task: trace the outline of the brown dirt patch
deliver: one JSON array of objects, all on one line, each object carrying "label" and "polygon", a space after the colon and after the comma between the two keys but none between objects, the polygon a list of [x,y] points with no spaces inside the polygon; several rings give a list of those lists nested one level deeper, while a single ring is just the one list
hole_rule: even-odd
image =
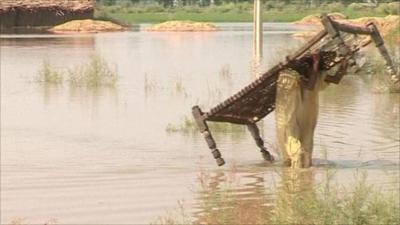
[{"label": "brown dirt patch", "polygon": [[105,21],[86,19],[88,20],[76,20],[70,21],[60,25],[58,25],[48,30],[55,33],[90,33],[107,32],[122,31],[126,30],[126,27],[107,21]]},{"label": "brown dirt patch", "polygon": [[[394,32],[398,30],[400,25],[400,16],[396,15],[389,15],[385,17],[364,17],[356,19],[348,20],[338,17],[333,19],[342,23],[347,23],[355,25],[365,25],[371,22],[373,22],[378,28],[380,32],[383,36],[389,35]],[[308,19],[306,17],[298,22],[294,22],[297,24],[309,24],[320,25],[322,29],[322,25],[320,22],[320,18],[318,17],[313,16]],[[293,37],[300,38],[307,38],[312,36],[316,34],[318,32],[314,31],[308,31],[304,32],[300,32],[293,34]],[[304,21],[309,22],[311,23],[303,23]]]},{"label": "brown dirt patch", "polygon": [[188,21],[167,21],[167,22],[156,24],[146,29],[146,31],[165,32],[204,32],[217,31],[217,27],[213,24],[209,23],[198,22]]}]

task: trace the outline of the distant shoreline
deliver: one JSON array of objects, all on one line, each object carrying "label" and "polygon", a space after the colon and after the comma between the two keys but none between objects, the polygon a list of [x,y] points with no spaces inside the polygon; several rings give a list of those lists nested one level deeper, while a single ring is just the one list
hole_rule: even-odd
[{"label": "distant shoreline", "polygon": [[[205,7],[191,6],[172,8],[164,8],[158,5],[150,6],[135,6],[135,5],[124,7],[117,5],[107,6],[99,5],[95,10],[95,18],[108,19],[125,23],[135,24],[142,23],[160,23],[173,20],[190,20],[200,22],[222,23],[227,22],[251,22],[253,19],[252,4],[247,3],[245,4],[230,4]],[[279,9],[275,8],[262,11],[262,17],[264,22],[293,22],[298,21],[307,16],[314,15],[319,15],[322,13],[330,13],[337,12],[343,14],[349,19],[354,19],[364,17],[384,17],[388,15],[399,15],[398,6],[391,3],[386,5],[391,10],[382,10],[382,7],[370,8],[354,8],[347,6],[342,6],[330,5],[311,8],[302,6],[288,5]]]}]

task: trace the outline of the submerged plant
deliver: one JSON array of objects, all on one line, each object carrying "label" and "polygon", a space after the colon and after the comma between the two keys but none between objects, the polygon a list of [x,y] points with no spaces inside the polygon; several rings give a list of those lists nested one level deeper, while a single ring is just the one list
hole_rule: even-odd
[{"label": "submerged plant", "polygon": [[177,93],[181,93],[185,92],[185,88],[182,82],[182,78],[180,77],[179,76],[175,82],[175,90]]},{"label": "submerged plant", "polygon": [[[330,178],[326,179],[326,184],[316,184],[313,170],[283,170],[280,184],[274,191],[266,189],[262,186],[254,185],[253,189],[246,188],[246,197],[240,195],[240,188],[231,185],[226,174],[217,176],[213,179],[208,176],[203,176],[197,198],[201,211],[188,223],[188,216],[182,216],[174,218],[169,216],[167,220],[159,220],[160,224],[182,224],[183,218],[186,224],[298,224],[328,225],[335,224],[358,225],[399,224],[400,216],[399,190],[397,186],[391,191],[385,193],[371,185],[366,184],[367,173],[355,174],[355,184],[350,189],[330,184]],[[263,184],[262,175],[258,183]],[[252,191],[255,197],[249,198]]]},{"label": "submerged plant", "polygon": [[[97,55],[93,55],[87,63],[76,67],[72,69],[68,70],[68,81],[70,85],[75,87],[82,86],[88,87],[111,86],[115,86],[118,79],[118,76],[116,71],[110,68],[110,67],[104,59]],[[58,70],[51,65],[48,61],[44,61],[42,66],[38,73],[36,80],[47,84],[60,84],[64,82],[63,78],[64,74],[61,70]]]},{"label": "submerged plant", "polygon": [[48,61],[44,61],[42,64],[42,66],[39,71],[36,78],[36,81],[39,82],[47,84],[61,84],[63,81],[63,74],[55,68],[53,66],[52,67]]},{"label": "submerged plant", "polygon": [[[168,124],[166,128],[166,131],[170,133],[179,132],[185,133],[198,132],[197,127],[193,118],[188,116],[185,116],[180,124]],[[216,123],[210,123],[209,126],[212,131],[223,133],[232,133],[243,132],[246,130],[245,126],[237,125],[229,123],[225,123],[220,122]]]},{"label": "submerged plant", "polygon": [[155,91],[158,87],[159,86],[156,81],[150,78],[147,73],[145,73],[144,82],[144,88],[145,92],[148,92]]},{"label": "submerged plant", "polygon": [[183,118],[183,122],[179,124],[168,124],[166,128],[166,131],[170,133],[176,132],[180,132],[187,133],[192,132],[196,130],[196,126],[194,120],[186,116]]},{"label": "submerged plant", "polygon": [[219,74],[222,79],[228,79],[228,80],[232,79],[232,75],[231,68],[229,64],[224,65],[221,69],[220,68]]},{"label": "submerged plant", "polygon": [[92,55],[89,62],[74,69],[69,71],[69,83],[74,86],[98,87],[101,86],[115,86],[118,79],[118,76],[116,71],[110,68],[110,67],[104,59],[96,55]]}]

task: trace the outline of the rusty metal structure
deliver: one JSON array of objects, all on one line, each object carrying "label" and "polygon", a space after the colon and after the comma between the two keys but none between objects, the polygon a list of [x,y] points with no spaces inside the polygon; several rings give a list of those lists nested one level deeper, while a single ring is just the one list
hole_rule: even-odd
[{"label": "rusty metal structure", "polygon": [[[383,40],[375,24],[370,23],[365,26],[358,26],[333,20],[328,15],[322,14],[321,19],[324,29],[317,34],[302,47],[292,54],[286,57],[286,61],[278,64],[274,66],[254,81],[218,105],[205,112],[198,106],[193,106],[192,111],[195,121],[218,165],[221,166],[225,163],[208,126],[206,122],[226,122],[248,126],[247,127],[261,152],[264,159],[270,161],[274,160],[265,146],[256,123],[265,117],[275,109],[275,101],[277,85],[277,79],[281,71],[287,68],[290,63],[314,52],[323,50],[335,54],[331,61],[325,66],[327,70],[343,62],[347,62],[351,65],[355,64],[354,54],[362,48],[373,42],[385,60],[388,72],[392,75],[398,74],[396,69],[386,48]],[[338,84],[345,73],[337,73],[333,76],[327,76],[325,80],[327,82]]]},{"label": "rusty metal structure", "polygon": [[63,23],[70,20],[79,19],[86,19],[93,18],[93,16],[95,5],[95,0],[0,0],[0,27],[4,28],[17,27],[44,26],[51,26]]}]

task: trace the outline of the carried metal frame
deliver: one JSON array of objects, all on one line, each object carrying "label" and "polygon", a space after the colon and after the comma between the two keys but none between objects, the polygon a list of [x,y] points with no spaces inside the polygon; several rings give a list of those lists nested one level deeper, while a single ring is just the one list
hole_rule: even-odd
[{"label": "carried metal frame", "polygon": [[[321,18],[324,29],[314,36],[303,46],[294,53],[286,57],[286,61],[278,64],[274,66],[254,81],[221,103],[212,108],[208,112],[203,112],[199,106],[193,106],[192,111],[195,121],[218,165],[221,166],[225,163],[208,126],[207,122],[227,122],[237,124],[246,125],[260,150],[265,160],[272,161],[273,158],[265,146],[256,123],[272,112],[275,108],[276,87],[277,81],[280,71],[284,70],[292,60],[298,59],[307,54],[322,48],[330,48],[330,51],[336,51],[336,57],[329,66],[331,68],[340,63],[346,61],[354,64],[353,56],[358,51],[372,42],[374,42],[380,53],[385,60],[388,72],[392,75],[396,74],[395,68],[381,36],[375,24],[370,23],[365,26],[360,26],[339,22],[332,19],[324,13]],[[333,76],[327,76],[325,81],[338,84],[345,73],[338,73]],[[358,39],[358,35],[367,35],[367,38]]]}]

